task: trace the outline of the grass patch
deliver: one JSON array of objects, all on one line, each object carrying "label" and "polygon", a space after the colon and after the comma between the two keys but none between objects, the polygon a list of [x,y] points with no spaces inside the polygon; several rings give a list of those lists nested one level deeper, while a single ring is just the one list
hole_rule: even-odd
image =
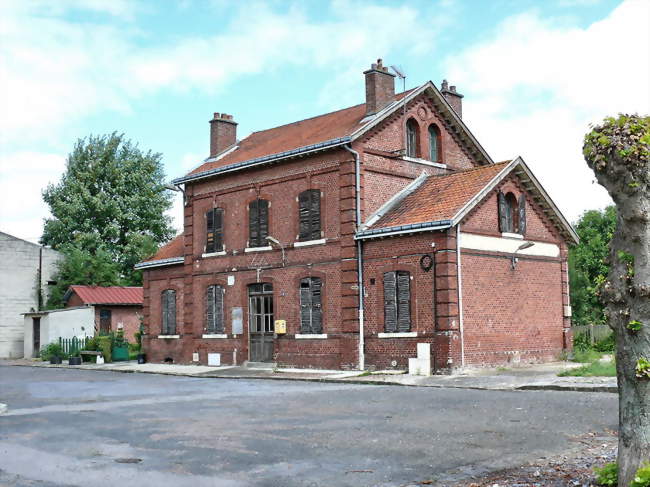
[{"label": "grass patch", "polygon": [[604,354],[604,352],[600,352],[592,349],[581,350],[581,349],[574,350],[572,356],[571,361],[579,363],[591,363],[600,359]]},{"label": "grass patch", "polygon": [[614,360],[613,360],[603,362],[599,361],[594,361],[591,363],[578,368],[566,370],[558,374],[558,376],[563,377],[571,376],[574,377],[616,377],[616,368]]}]

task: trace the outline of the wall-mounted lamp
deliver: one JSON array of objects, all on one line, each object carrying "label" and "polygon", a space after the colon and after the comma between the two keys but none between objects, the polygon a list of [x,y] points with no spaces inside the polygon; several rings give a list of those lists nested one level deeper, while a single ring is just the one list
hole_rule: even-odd
[{"label": "wall-mounted lamp", "polygon": [[522,244],[516,249],[511,258],[511,266],[512,270],[515,270],[518,262],[518,258],[516,255],[519,251],[527,249],[533,246],[534,244],[533,242],[527,241]]},{"label": "wall-mounted lamp", "polygon": [[275,238],[271,236],[267,236],[266,238],[269,242],[274,243],[280,247],[282,254],[282,265],[284,268],[285,264],[285,250],[283,245]]}]

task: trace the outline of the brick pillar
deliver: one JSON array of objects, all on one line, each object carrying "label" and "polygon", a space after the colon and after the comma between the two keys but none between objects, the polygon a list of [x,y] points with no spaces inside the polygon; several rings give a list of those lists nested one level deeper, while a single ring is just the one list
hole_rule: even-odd
[{"label": "brick pillar", "polygon": [[[180,328],[181,339],[185,342],[193,338],[193,267],[195,258],[193,244],[193,187],[190,185],[186,185],[186,203],[184,207],[184,254],[183,283],[183,322]],[[179,361],[189,359],[179,357]]]},{"label": "brick pillar", "polygon": [[563,332],[562,338],[563,340],[563,348],[566,350],[572,350],[573,344],[573,336],[571,327],[570,296],[569,278],[568,269],[568,250],[566,244],[562,243],[560,252],[561,264],[561,278],[562,300]]},{"label": "brick pillar", "polygon": [[459,317],[458,288],[458,275],[456,241],[456,229],[452,228],[446,232],[446,238],[442,240],[440,247],[436,249],[435,263],[436,267],[435,298],[436,309],[435,324],[435,333],[436,369],[452,369],[461,366],[460,328]]},{"label": "brick pillar", "polygon": [[350,153],[345,153],[351,158],[339,164],[339,190],[340,194],[339,205],[340,216],[341,274],[341,329],[343,336],[341,343],[341,361],[342,365],[358,366],[358,340],[359,320],[358,313],[359,299],[357,253],[354,237],[356,230],[355,170],[355,163]]}]

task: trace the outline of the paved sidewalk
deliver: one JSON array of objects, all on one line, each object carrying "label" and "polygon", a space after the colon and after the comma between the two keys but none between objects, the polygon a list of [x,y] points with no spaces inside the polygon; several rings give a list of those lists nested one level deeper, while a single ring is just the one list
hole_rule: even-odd
[{"label": "paved sidewalk", "polygon": [[0,361],[6,365],[57,368],[73,368],[79,370],[101,370],[131,373],[143,373],[198,377],[243,379],[292,380],[374,384],[425,387],[494,390],[554,390],[596,392],[617,392],[616,377],[557,377],[558,372],[583,365],[569,362],[557,362],[538,365],[518,366],[510,368],[472,369],[451,375],[415,376],[387,371],[380,371],[370,374],[357,371],[345,371],[329,370],[252,368],[240,366],[227,366],[215,367],[199,365],[188,365],[123,362],[98,365],[94,364],[85,364],[80,366],[58,365],[51,365],[47,362],[25,359]]}]

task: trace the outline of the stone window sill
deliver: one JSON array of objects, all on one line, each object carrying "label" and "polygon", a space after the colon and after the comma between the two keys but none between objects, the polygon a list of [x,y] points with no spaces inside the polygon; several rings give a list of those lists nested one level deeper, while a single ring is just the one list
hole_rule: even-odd
[{"label": "stone window sill", "polygon": [[420,158],[416,158],[405,156],[402,157],[403,160],[416,163],[433,167],[441,168],[446,169],[448,165],[442,163],[434,162],[424,159]]},{"label": "stone window sill", "polygon": [[325,334],[296,334],[295,337],[297,339],[327,339],[329,335]]},{"label": "stone window sill", "polygon": [[228,338],[228,335],[226,334],[203,334],[202,337],[204,339],[224,339]]},{"label": "stone window sill", "polygon": [[244,251],[245,253],[258,252],[270,251],[272,250],[272,246],[264,246],[266,247],[261,247],[245,248]]},{"label": "stone window sill", "polygon": [[378,333],[378,337],[386,339],[387,338],[410,338],[417,337],[417,332],[401,332],[397,333]]},{"label": "stone window sill", "polygon": [[293,246],[296,247],[304,247],[308,246],[321,245],[326,243],[326,238],[321,238],[323,239],[304,241],[300,241],[294,242]]},{"label": "stone window sill", "polygon": [[523,240],[523,235],[517,233],[503,232],[501,233],[502,237],[507,238],[519,239]]},{"label": "stone window sill", "polygon": [[179,339],[180,337],[180,335],[158,335],[158,338],[161,339]]},{"label": "stone window sill", "polygon": [[224,251],[208,253],[203,253],[201,257],[203,258],[207,258],[220,256],[224,256],[226,255],[226,251],[224,249]]}]

